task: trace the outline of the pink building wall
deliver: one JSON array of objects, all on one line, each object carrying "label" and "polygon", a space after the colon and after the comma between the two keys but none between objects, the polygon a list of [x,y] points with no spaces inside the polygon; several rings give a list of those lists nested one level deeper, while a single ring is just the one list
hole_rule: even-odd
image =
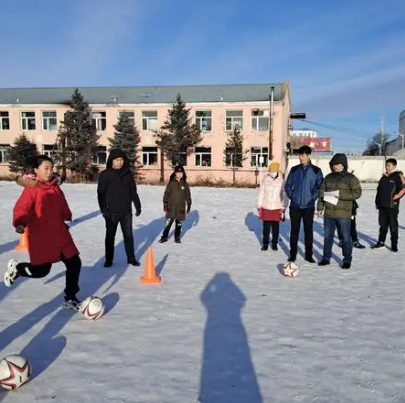
[{"label": "pink building wall", "polygon": [[[194,118],[196,110],[212,110],[212,131],[202,133],[203,141],[196,147],[211,147],[211,167],[201,167],[195,166],[195,157],[193,152],[188,156],[186,170],[190,181],[206,178],[228,181],[232,181],[232,169],[224,165],[224,149],[229,133],[225,130],[226,110],[243,110],[243,122],[244,148],[249,150],[248,157],[238,171],[236,176],[238,181],[254,183],[256,179],[255,174],[256,167],[251,167],[250,147],[269,147],[269,131],[258,131],[252,130],[251,123],[252,110],[258,109],[270,112],[270,101],[261,101],[259,102],[242,102],[188,103],[187,106],[190,110],[190,117]],[[58,131],[47,131],[42,129],[42,111],[57,111],[58,128],[68,107],[61,105],[0,105],[0,111],[9,111],[10,130],[0,130],[0,145],[12,144],[16,136],[22,132],[20,116],[21,112],[31,111],[35,112],[36,122],[36,130],[23,130],[31,140],[37,144],[38,150],[42,153],[42,144],[54,144]],[[100,145],[108,146],[108,137],[112,137],[114,130],[113,125],[116,124],[119,111],[133,111],[135,115],[135,123],[142,135],[141,147],[156,147],[153,132],[142,130],[142,111],[158,111],[158,127],[162,125],[167,116],[170,105],[166,104],[127,104],[123,105],[101,104],[90,104],[93,112],[102,111],[106,112],[106,130],[100,132]],[[273,126],[273,160],[280,162],[283,171],[286,165],[286,156],[284,151],[289,138],[289,127],[291,107],[289,89],[287,84],[284,99],[274,103]],[[158,181],[160,174],[160,155],[158,151],[158,163],[154,166],[143,166],[142,175],[146,182]],[[8,175],[8,163],[0,163],[0,176]],[[165,166],[166,170],[165,175],[166,181],[171,171],[170,165],[166,162]]]}]

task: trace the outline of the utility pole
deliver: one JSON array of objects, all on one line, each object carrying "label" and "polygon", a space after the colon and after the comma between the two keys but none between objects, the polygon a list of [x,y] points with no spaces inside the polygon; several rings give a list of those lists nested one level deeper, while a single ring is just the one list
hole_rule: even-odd
[{"label": "utility pole", "polygon": [[269,157],[269,164],[273,157],[273,152],[272,148],[273,142],[273,123],[274,103],[274,91],[275,87],[273,86],[271,87],[270,100],[270,107],[269,126],[269,151],[268,149]]},{"label": "utility pole", "polygon": [[384,118],[383,116],[381,120],[380,137],[380,141],[379,145],[380,153],[380,157],[382,154],[383,139],[384,135]]}]

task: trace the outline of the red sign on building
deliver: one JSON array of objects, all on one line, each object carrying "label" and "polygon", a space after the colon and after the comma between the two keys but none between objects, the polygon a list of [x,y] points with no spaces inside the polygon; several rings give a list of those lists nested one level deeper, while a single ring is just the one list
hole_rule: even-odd
[{"label": "red sign on building", "polygon": [[327,137],[315,138],[302,138],[294,137],[296,138],[291,138],[291,143],[294,149],[296,149],[303,145],[307,145],[311,147],[313,153],[314,152],[330,152],[331,150],[331,138]]}]

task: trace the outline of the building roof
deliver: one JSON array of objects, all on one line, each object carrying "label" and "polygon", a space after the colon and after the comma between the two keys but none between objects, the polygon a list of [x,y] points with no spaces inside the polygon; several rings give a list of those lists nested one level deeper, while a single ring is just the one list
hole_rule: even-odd
[{"label": "building roof", "polygon": [[[283,100],[288,90],[288,82],[271,84],[240,84],[218,85],[196,85],[174,86],[150,86],[128,87],[78,87],[87,102],[91,104],[137,104],[170,103],[175,101],[176,96],[180,93],[185,103],[226,102],[241,102],[268,101],[271,89],[274,85],[274,101]],[[0,104],[68,104],[75,88],[70,87],[62,88],[0,88]]]}]

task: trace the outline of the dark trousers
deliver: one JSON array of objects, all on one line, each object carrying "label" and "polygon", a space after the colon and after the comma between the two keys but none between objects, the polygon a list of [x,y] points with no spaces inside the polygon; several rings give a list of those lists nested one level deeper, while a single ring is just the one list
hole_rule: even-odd
[{"label": "dark trousers", "polygon": [[385,243],[386,237],[388,232],[388,228],[390,229],[392,246],[397,246],[398,242],[398,208],[397,207],[393,208],[379,208],[379,224],[380,228],[379,233],[379,242]]},{"label": "dark trousers", "polygon": [[329,261],[330,261],[332,256],[332,250],[336,228],[341,232],[342,236],[342,241],[343,263],[351,263],[352,259],[352,252],[353,246],[350,234],[351,220],[350,218],[346,219],[336,219],[332,218],[324,217],[324,238],[323,259]]},{"label": "dark trousers", "polygon": [[[357,242],[358,240],[356,224],[356,219],[355,217],[351,219],[350,226],[350,235],[352,242]],[[343,239],[341,231],[339,226],[337,227],[338,237],[339,241],[342,241]]]},{"label": "dark trousers", "polygon": [[166,225],[162,234],[162,238],[165,239],[167,239],[171,228],[174,221],[175,223],[175,239],[180,239],[182,226],[183,221],[175,219],[167,219],[166,221]]},{"label": "dark trousers", "polygon": [[[61,260],[64,264],[66,268],[66,285],[64,290],[65,294],[68,299],[75,297],[75,296],[79,290],[79,280],[81,268],[81,260],[78,254],[68,259],[62,254],[61,256]],[[53,263],[45,263],[41,265],[33,265],[29,263],[18,263],[17,268],[18,274],[23,277],[38,278],[42,278],[47,276],[50,272]]]},{"label": "dark trousers", "polygon": [[135,259],[134,244],[133,234],[132,217],[132,213],[112,213],[106,220],[105,254],[106,263],[112,263],[114,259],[115,236],[116,235],[118,224],[120,224],[123,235],[125,249],[128,261]]},{"label": "dark trousers", "polygon": [[272,241],[273,245],[278,243],[280,222],[276,221],[263,221],[263,245],[269,245],[270,237],[270,229],[272,229]]},{"label": "dark trousers", "polygon": [[302,218],[304,227],[305,251],[305,258],[312,257],[313,253],[313,227],[314,213],[315,209],[313,208],[299,209],[301,208],[290,207],[290,220],[291,224],[290,239],[290,254],[291,258],[295,259],[297,255],[298,248],[298,244],[301,221]]}]

